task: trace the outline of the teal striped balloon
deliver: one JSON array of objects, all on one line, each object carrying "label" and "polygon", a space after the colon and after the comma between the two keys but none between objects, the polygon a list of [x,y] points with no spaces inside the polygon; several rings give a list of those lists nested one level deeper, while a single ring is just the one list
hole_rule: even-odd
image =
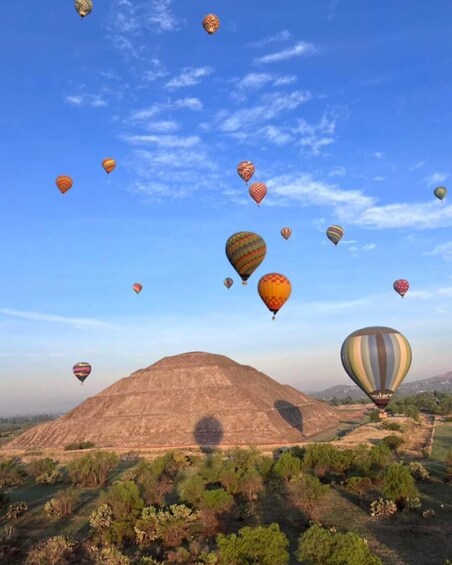
[{"label": "teal striped balloon", "polygon": [[344,369],[355,383],[363,390],[380,409],[384,409],[407,374],[411,365],[412,353],[410,345],[406,338],[397,330],[386,327],[367,327],[354,332],[345,339],[341,351],[341,358]]}]

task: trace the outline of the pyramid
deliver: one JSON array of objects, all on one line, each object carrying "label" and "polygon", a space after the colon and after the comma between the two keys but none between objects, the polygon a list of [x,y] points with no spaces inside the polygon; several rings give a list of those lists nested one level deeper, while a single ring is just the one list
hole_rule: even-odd
[{"label": "pyramid", "polygon": [[3,449],[62,448],[67,444],[85,441],[93,442],[96,447],[129,448],[180,448],[214,446],[282,446],[298,443],[326,429],[336,426],[339,420],[335,409],[304,394],[290,386],[280,384],[266,375],[249,366],[242,365],[222,355],[199,352],[191,352],[165,358],[120,380],[84,402],[57,420],[39,425],[27,431],[6,445]]}]

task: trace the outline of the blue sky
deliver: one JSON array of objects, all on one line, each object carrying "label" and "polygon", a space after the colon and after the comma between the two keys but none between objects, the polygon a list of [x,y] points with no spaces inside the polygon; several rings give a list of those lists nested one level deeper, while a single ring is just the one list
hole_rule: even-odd
[{"label": "blue sky", "polygon": [[[452,6],[446,0],[434,2],[384,0],[364,8],[359,0],[285,0],[283,10],[270,0],[214,2],[95,0],[93,12],[82,21],[70,1],[48,4],[8,3],[2,12],[1,57],[1,218],[2,222],[0,292],[0,415],[67,409],[122,377],[165,356],[195,350],[224,354],[241,363],[250,364],[282,382],[298,385],[308,391],[350,381],[340,363],[340,346],[349,333],[367,325],[386,325],[400,330],[412,344],[413,364],[407,380],[429,377],[451,369],[450,344],[452,301],[452,208],[449,195],[442,203],[431,194],[437,185],[448,185],[450,170]],[[241,230],[258,232],[267,242],[268,254],[245,288],[223,253],[227,237]],[[273,322],[255,287],[261,275],[276,270],[292,281],[292,295]],[[267,183],[268,195],[258,209],[235,169],[241,160],[251,160],[257,168],[253,180]],[[87,360],[94,369],[82,388],[72,374],[72,365]],[[218,14],[222,26],[213,37],[206,34],[200,23],[209,11]],[[325,237],[329,224],[342,224],[346,234],[336,249]],[[58,174],[72,175],[74,187],[63,196],[54,185]],[[392,290],[392,282],[406,277],[412,285],[404,301]],[[116,158],[117,169],[108,176],[99,165],[106,156]],[[279,233],[284,225],[294,229],[288,242]],[[138,297],[130,288],[135,281],[145,287]],[[228,275],[236,282],[228,292],[222,282]]]}]

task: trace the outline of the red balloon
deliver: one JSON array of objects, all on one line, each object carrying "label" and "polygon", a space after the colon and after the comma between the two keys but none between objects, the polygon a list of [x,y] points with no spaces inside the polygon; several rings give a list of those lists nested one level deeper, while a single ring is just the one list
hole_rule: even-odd
[{"label": "red balloon", "polygon": [[251,185],[249,189],[249,194],[258,205],[259,206],[262,200],[263,200],[267,193],[267,188],[265,184],[260,182],[256,182]]},{"label": "red balloon", "polygon": [[393,283],[393,287],[396,292],[403,298],[404,296],[407,292],[409,288],[409,282],[405,279],[398,279]]}]

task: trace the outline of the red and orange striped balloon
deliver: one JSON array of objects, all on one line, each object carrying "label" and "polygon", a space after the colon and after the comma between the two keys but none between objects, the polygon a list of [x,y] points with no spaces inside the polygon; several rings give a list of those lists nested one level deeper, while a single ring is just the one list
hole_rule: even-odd
[{"label": "red and orange striped balloon", "polygon": [[102,166],[107,173],[108,174],[114,170],[116,166],[116,163],[114,159],[112,158],[107,158],[102,161]]},{"label": "red and orange striped balloon", "polygon": [[257,203],[258,207],[266,195],[267,193],[267,188],[265,184],[260,182],[256,182],[251,185],[249,189],[249,193],[251,197]]},{"label": "red and orange striped balloon", "polygon": [[71,177],[66,175],[59,175],[56,180],[56,184],[61,193],[63,193],[63,194],[69,190],[73,185],[73,181]]},{"label": "red and orange striped balloon", "polygon": [[289,298],[291,293],[291,284],[288,278],[284,275],[277,273],[268,273],[270,274],[263,275],[259,281],[258,286],[258,292],[261,298],[271,312],[273,312],[273,321],[276,314]]}]

